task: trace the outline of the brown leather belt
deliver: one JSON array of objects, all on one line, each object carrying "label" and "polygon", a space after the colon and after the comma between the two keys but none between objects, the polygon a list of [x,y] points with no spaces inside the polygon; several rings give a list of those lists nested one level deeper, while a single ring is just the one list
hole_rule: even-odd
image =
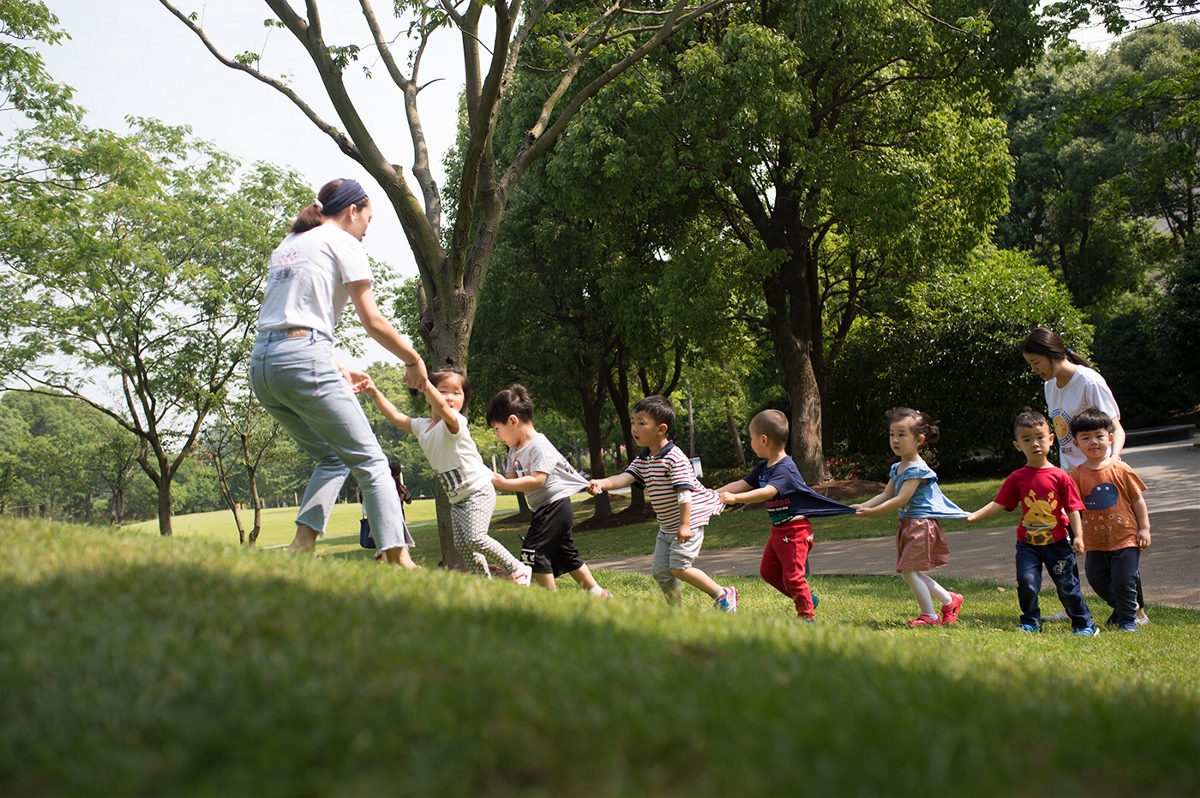
[{"label": "brown leather belt", "polygon": [[286,337],[291,338],[308,337],[312,331],[308,328],[299,327],[288,329]]}]

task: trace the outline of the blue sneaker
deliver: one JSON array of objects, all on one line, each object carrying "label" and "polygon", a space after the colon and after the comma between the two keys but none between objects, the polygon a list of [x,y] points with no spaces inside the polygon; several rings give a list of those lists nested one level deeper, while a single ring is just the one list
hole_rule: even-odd
[{"label": "blue sneaker", "polygon": [[1037,633],[1041,631],[1040,628],[1030,624],[1025,623],[1021,623],[1015,627],[1015,630],[1027,633]]},{"label": "blue sneaker", "polygon": [[1122,632],[1137,632],[1141,631],[1136,622],[1126,622],[1119,625]]},{"label": "blue sneaker", "polygon": [[811,594],[813,609],[815,611],[819,605],[820,599],[818,595],[814,593]]},{"label": "blue sneaker", "polygon": [[1080,629],[1073,630],[1072,634],[1080,636],[1088,636],[1092,637],[1099,636],[1100,632],[1100,628],[1094,624],[1093,624],[1088,627]]},{"label": "blue sneaker", "polygon": [[715,600],[715,605],[720,611],[731,613],[737,613],[738,593],[736,588],[732,586],[724,586],[722,596]]}]

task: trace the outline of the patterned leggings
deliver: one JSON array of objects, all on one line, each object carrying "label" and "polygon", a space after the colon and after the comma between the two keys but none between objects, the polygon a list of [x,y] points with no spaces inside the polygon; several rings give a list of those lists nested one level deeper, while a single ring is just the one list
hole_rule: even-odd
[{"label": "patterned leggings", "polygon": [[488,534],[490,523],[496,504],[496,492],[490,484],[460,502],[451,504],[451,516],[455,547],[463,558],[470,572],[490,578],[487,555],[500,563],[512,573],[522,566],[520,561]]}]

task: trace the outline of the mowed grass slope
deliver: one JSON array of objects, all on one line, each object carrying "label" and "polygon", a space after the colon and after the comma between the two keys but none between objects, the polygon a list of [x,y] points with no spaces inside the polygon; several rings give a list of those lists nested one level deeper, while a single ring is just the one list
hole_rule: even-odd
[{"label": "mowed grass slope", "polygon": [[815,628],[794,623],[790,603],[756,579],[736,580],[744,600],[737,616],[719,614],[693,590],[684,609],[670,610],[647,575],[603,573],[616,600],[593,599],[563,581],[557,594],[430,569],[407,574],[357,558],[309,557],[140,534],[5,520],[0,535],[0,795],[240,794],[887,795],[945,794],[1194,795],[1200,791],[1199,613],[1159,608],[1143,634],[1074,639],[1063,627],[1035,636],[1010,633],[1015,597],[982,583],[951,582],[969,600],[960,624],[944,629],[906,630],[912,597],[893,579],[816,577],[822,622]]}]

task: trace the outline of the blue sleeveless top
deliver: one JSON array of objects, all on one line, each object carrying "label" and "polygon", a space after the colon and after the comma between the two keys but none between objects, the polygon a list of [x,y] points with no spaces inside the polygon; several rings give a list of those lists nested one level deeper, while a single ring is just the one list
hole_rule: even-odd
[{"label": "blue sleeveless top", "polygon": [[926,480],[916,491],[908,502],[900,508],[898,514],[900,518],[952,518],[965,519],[969,514],[957,506],[942,493],[937,483],[938,478],[935,472],[923,461],[909,466],[903,472],[897,473],[900,463],[892,464],[889,476],[893,480],[896,492],[900,493],[902,483],[908,479]]}]

